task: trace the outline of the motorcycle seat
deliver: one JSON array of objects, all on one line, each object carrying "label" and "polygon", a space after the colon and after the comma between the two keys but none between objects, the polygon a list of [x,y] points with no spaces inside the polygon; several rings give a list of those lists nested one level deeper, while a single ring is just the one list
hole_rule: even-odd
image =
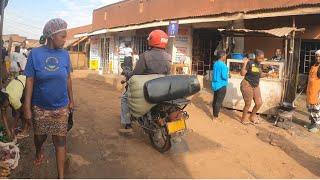
[{"label": "motorcycle seat", "polygon": [[178,99],[169,101],[167,101],[163,102],[165,103],[172,104],[176,104],[180,106],[183,106],[191,103],[191,101],[187,99],[183,98]]}]

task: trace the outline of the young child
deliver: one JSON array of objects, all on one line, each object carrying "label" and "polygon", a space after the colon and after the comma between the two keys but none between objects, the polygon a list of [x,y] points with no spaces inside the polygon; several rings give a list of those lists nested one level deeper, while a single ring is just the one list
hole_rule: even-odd
[{"label": "young child", "polygon": [[[5,126],[8,135],[11,139],[15,137],[15,135],[19,139],[30,136],[28,134],[30,124],[29,122],[23,122],[23,129],[16,135],[15,130],[16,127],[17,129],[18,120],[23,118],[22,117],[23,110],[22,105],[25,85],[26,83],[26,78],[24,75],[20,75],[10,81],[8,85],[1,91],[0,92],[0,104],[1,110],[2,120]],[[13,116],[14,118],[14,127],[10,129],[8,122],[7,111],[8,107],[11,107]]]}]

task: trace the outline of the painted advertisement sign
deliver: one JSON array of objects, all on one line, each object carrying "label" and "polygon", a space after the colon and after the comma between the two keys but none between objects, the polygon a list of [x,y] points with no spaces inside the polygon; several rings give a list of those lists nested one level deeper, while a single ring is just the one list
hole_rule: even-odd
[{"label": "painted advertisement sign", "polygon": [[94,36],[91,40],[90,53],[90,61],[89,66],[90,66],[89,68],[93,70],[97,70],[99,67],[100,58],[99,53],[99,42],[98,38],[94,38]]}]

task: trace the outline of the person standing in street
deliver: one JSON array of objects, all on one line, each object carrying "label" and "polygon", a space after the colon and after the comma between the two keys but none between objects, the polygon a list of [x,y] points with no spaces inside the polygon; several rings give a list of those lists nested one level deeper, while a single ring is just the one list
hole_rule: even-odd
[{"label": "person standing in street", "polygon": [[71,66],[69,54],[63,47],[66,41],[67,31],[67,23],[58,17],[47,22],[43,30],[43,35],[40,40],[41,44],[47,44],[37,48],[32,49],[28,57],[27,65],[25,70],[25,74],[27,78],[26,83],[26,87],[24,107],[24,113],[25,119],[29,120],[33,119],[34,135],[34,141],[36,152],[36,158],[34,162],[36,166],[40,165],[44,159],[43,148],[43,144],[46,140],[48,135],[52,136],[53,143],[55,147],[57,168],[58,172],[58,178],[64,178],[64,171],[66,156],[66,140],[68,120],[69,113],[73,111],[73,96],[71,76]]},{"label": "person standing in street", "polygon": [[[240,87],[245,103],[245,104],[241,121],[241,122],[246,125],[251,123],[256,124],[260,123],[258,119],[256,119],[257,113],[263,104],[261,94],[259,83],[260,83],[260,78],[264,77],[267,75],[261,71],[261,64],[264,60],[264,52],[261,50],[255,50],[254,59],[248,60],[250,59],[245,58],[241,72],[241,75],[245,77],[241,83],[241,87]],[[248,112],[251,106],[252,100],[254,101],[255,105],[253,109],[250,118]]]},{"label": "person standing in street", "polygon": [[21,46],[20,54],[21,53],[26,59],[28,56],[28,51],[26,47],[26,41],[24,41]]},{"label": "person standing in street", "polygon": [[11,66],[10,68],[11,78],[15,78],[16,77],[24,71],[26,64],[26,59],[20,52],[20,46],[15,46],[15,50],[11,55]]},{"label": "person standing in street", "polygon": [[219,120],[218,119],[220,110],[222,106],[223,101],[226,95],[227,88],[229,75],[229,70],[226,64],[225,65],[226,58],[227,56],[225,51],[223,50],[219,50],[221,51],[217,51],[217,55],[218,59],[213,65],[212,82],[212,89],[214,93],[213,104],[212,102],[213,114],[213,121]]},{"label": "person standing in street", "polygon": [[125,48],[123,48],[124,58],[124,67],[128,68],[131,72],[133,69],[133,49],[131,48],[131,44],[128,42],[125,43]]},{"label": "person standing in street", "polygon": [[309,129],[310,132],[316,133],[319,131],[320,125],[320,50],[319,50],[315,52],[316,56],[316,60],[315,64],[311,67],[309,74],[309,77],[307,89],[307,107],[310,114],[309,118],[311,122]]},{"label": "person standing in street", "polygon": [[2,54],[1,61],[1,68],[0,66],[1,70],[2,74],[1,73],[2,79],[2,81],[5,82],[7,80],[8,76],[8,70],[6,65],[6,61],[5,60],[6,56],[8,56],[8,52],[6,48],[4,46],[3,48],[4,42],[2,39],[0,43],[1,47]]}]

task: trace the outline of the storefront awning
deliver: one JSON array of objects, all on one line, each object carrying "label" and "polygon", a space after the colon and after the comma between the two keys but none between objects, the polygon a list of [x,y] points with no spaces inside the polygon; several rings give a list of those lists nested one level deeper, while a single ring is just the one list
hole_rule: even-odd
[{"label": "storefront awning", "polygon": [[302,32],[306,30],[303,28],[299,29],[291,27],[283,27],[281,28],[277,28],[266,30],[259,30],[241,29],[218,29],[221,33],[232,34],[237,34],[241,35],[248,34],[263,34],[271,36],[280,37],[285,37],[289,36],[292,32]]},{"label": "storefront awning", "polygon": [[79,40],[77,39],[69,39],[71,40],[67,40],[64,46],[65,47],[69,47],[70,46],[77,41]]},{"label": "storefront awning", "polygon": [[98,30],[87,34],[87,36],[91,36],[96,35],[107,33],[107,29],[100,29],[102,30]]},{"label": "storefront awning", "polygon": [[75,46],[87,39],[89,37],[83,37],[81,38],[74,38],[76,39],[67,40],[64,46],[65,47]]},{"label": "storefront awning", "polygon": [[77,34],[72,37],[76,38],[80,38],[88,36],[88,33],[80,33],[82,34]]}]

